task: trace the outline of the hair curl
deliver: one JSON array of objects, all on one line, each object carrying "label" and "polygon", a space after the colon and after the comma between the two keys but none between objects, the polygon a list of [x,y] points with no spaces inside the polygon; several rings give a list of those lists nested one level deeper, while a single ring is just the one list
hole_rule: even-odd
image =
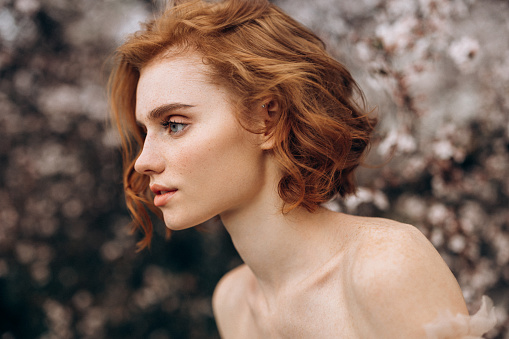
[{"label": "hair curl", "polygon": [[319,38],[266,0],[226,0],[218,2],[191,0],[171,4],[161,16],[148,22],[117,49],[115,63],[109,79],[109,93],[112,116],[121,135],[124,165],[124,185],[127,205],[133,217],[134,229],[141,228],[146,237],[138,243],[140,249],[149,246],[152,234],[152,225],[147,208],[160,216],[160,212],[151,202],[148,177],[134,171],[134,163],[143,145],[143,135],[135,120],[136,89],[141,69],[151,61],[169,52],[178,53],[190,48],[200,53],[210,69],[212,79],[225,86],[237,101],[238,119],[245,126],[254,126],[257,122],[251,110],[269,97],[278,103],[280,113],[260,133],[268,133],[274,140],[273,153],[279,164],[283,174],[277,189],[287,211],[299,206],[313,212],[319,204],[338,196],[342,197],[355,192],[354,170],[361,162],[377,120],[369,117],[365,107],[364,95],[346,68],[327,54],[324,44]]}]

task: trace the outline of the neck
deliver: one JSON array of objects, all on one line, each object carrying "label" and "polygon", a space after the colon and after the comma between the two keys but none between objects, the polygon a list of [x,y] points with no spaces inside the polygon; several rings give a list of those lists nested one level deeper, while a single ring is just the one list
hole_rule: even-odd
[{"label": "neck", "polygon": [[282,214],[282,202],[276,190],[277,185],[270,185],[260,194],[256,202],[251,201],[249,206],[225,213],[220,216],[239,254],[255,275],[261,288],[266,295],[276,295],[287,287],[291,286],[303,280],[327,262],[337,251],[338,242],[332,240],[342,227],[338,227],[338,214],[321,208],[314,212],[309,212],[303,208],[297,208],[286,214]]}]

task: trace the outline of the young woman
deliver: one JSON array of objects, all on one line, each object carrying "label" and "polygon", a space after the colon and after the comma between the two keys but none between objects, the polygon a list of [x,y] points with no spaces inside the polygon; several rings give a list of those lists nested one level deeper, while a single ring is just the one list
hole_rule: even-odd
[{"label": "young woman", "polygon": [[[352,216],[327,210],[320,205],[335,197],[342,197],[355,192],[354,173],[370,143],[370,137],[376,123],[364,108],[362,94],[346,68],[329,56],[319,38],[265,0],[228,0],[219,2],[188,1],[168,8],[165,12],[127,40],[117,51],[117,62],[110,79],[110,94],[113,116],[121,133],[125,164],[124,180],[127,203],[136,224],[146,235],[139,247],[149,246],[153,228],[145,208],[153,210],[163,218],[168,230],[187,229],[219,215],[245,264],[228,273],[219,283],[213,296],[213,306],[221,337],[230,338],[459,338],[465,335],[479,336],[489,324],[481,319],[480,333],[469,332],[467,310],[456,280],[436,250],[416,228],[390,220]],[[443,311],[450,314],[450,320],[440,325],[435,320]]]}]

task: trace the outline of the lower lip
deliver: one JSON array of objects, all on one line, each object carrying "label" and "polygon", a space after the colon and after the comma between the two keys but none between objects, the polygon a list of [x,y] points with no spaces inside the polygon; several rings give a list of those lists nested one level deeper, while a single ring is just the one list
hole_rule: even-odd
[{"label": "lower lip", "polygon": [[176,189],[175,191],[171,191],[167,193],[159,195],[156,195],[154,198],[154,205],[157,207],[161,207],[167,204],[168,202],[173,196],[177,191]]}]

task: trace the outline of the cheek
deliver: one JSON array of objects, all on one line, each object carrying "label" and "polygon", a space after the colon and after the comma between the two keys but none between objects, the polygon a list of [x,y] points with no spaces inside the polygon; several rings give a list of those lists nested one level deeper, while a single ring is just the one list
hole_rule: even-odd
[{"label": "cheek", "polygon": [[200,155],[195,152],[191,147],[189,150],[184,149],[181,151],[174,153],[169,162],[169,166],[174,168],[178,175],[183,176],[188,175],[197,166],[196,163],[198,163]]},{"label": "cheek", "polygon": [[235,185],[241,184],[249,177],[255,175],[256,170],[261,161],[259,156],[262,152],[253,145],[249,139],[250,135],[246,135],[236,132],[234,133],[217,135],[216,137],[209,137],[198,140],[196,138],[192,144],[187,145],[186,152],[182,154],[179,169],[183,175],[194,181],[197,189],[204,188],[207,186],[217,186],[222,189]]}]

